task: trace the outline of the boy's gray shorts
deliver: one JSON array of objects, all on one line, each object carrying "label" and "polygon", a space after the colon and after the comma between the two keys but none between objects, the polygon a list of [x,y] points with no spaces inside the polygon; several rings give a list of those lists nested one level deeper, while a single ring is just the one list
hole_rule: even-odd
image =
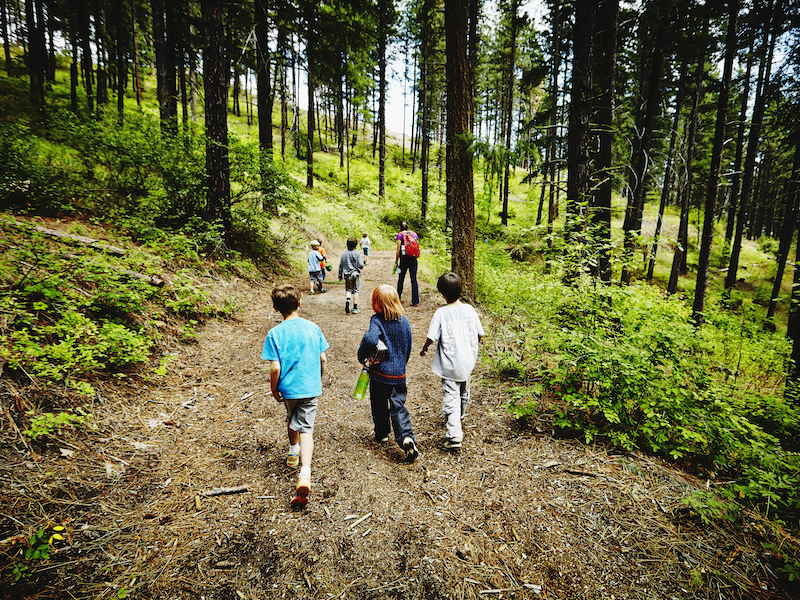
[{"label": "boy's gray shorts", "polygon": [[356,293],[360,293],[361,287],[361,283],[360,274],[356,274],[351,276],[346,276],[344,280],[345,282],[345,287],[346,291]]},{"label": "boy's gray shorts", "polygon": [[304,399],[284,400],[289,426],[292,430],[301,433],[312,433],[316,414],[317,404],[318,397]]}]

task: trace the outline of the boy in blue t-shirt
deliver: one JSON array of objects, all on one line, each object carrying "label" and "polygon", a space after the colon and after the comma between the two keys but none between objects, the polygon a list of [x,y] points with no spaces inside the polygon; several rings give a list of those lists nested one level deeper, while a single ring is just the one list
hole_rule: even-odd
[{"label": "boy in blue t-shirt", "polygon": [[287,429],[290,446],[286,464],[291,468],[301,467],[294,495],[291,501],[292,507],[305,507],[308,503],[311,486],[311,462],[313,451],[313,429],[318,397],[322,392],[322,382],[326,361],[325,351],[329,346],[318,325],[299,316],[300,292],[290,284],[275,286],[272,292],[273,307],[282,314],[284,320],[268,332],[260,358],[271,361],[270,377],[271,391],[277,402],[284,402],[287,416]]}]

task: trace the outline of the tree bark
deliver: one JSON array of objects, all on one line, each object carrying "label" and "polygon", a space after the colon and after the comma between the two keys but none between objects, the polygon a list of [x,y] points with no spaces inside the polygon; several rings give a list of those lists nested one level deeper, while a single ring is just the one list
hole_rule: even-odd
[{"label": "tree bark", "polygon": [[385,197],[386,161],[386,70],[387,62],[386,58],[388,31],[387,16],[388,9],[387,0],[379,0],[378,5],[379,18],[378,35],[378,55],[379,77],[378,143],[379,169],[378,196],[382,201]]},{"label": "tree bark", "polygon": [[204,48],[203,53],[203,74],[205,93],[206,165],[208,186],[206,216],[209,223],[219,222],[222,226],[225,241],[230,244],[231,225],[230,188],[227,116],[228,62],[224,52],[223,38],[223,7],[222,0],[201,0]]},{"label": "tree bark", "polygon": [[[688,227],[690,200],[692,188],[692,168],[695,149],[695,141],[698,124],[700,99],[703,93],[702,84],[706,54],[706,48],[703,48],[697,62],[693,87],[694,91],[692,108],[685,143],[687,149],[685,164],[686,180],[680,194],[681,200],[681,207],[678,236],[678,242],[675,249],[670,276],[667,288],[667,294],[676,294],[679,275],[685,273],[686,257],[688,249]],[[702,33],[702,38],[706,37],[708,21],[704,22]]]},{"label": "tree bark", "polygon": [[269,43],[268,36],[268,14],[265,0],[256,0],[255,5],[256,70],[257,102],[259,145],[266,159],[272,160],[273,144],[271,99],[272,95],[270,80]]},{"label": "tree bark", "polygon": [[705,206],[704,219],[693,308],[692,320],[697,327],[704,323],[708,273],[713,236],[714,224],[721,169],[723,147],[727,122],[728,106],[730,96],[733,62],[736,55],[736,28],[738,13],[738,0],[729,0],[729,20],[725,46],[725,59],[723,75],[717,106],[717,116]]},{"label": "tree bark", "polygon": [[725,280],[725,289],[727,293],[733,288],[738,276],[738,265],[742,242],[742,238],[747,218],[754,173],[766,103],[767,90],[771,74],[771,66],[776,38],[777,20],[772,12],[773,5],[771,0],[769,6],[770,18],[765,20],[764,27],[764,50],[759,69],[759,77],[747,147],[736,226],[728,269]]},{"label": "tree bark", "polygon": [[510,13],[511,25],[511,43],[506,85],[505,134],[506,160],[504,165],[501,222],[505,227],[508,223],[508,213],[509,181],[511,164],[511,143],[513,123],[513,116],[514,90],[516,81],[515,70],[517,44],[518,0],[511,0],[511,9]]},{"label": "tree bark", "polygon": [[315,12],[314,3],[310,0],[306,0],[307,49],[307,65],[308,119],[306,151],[307,173],[307,178],[306,185],[309,189],[313,188],[313,175],[314,171],[313,156],[313,138],[315,126],[314,115],[314,90],[315,80],[313,75],[315,46],[316,41],[315,32]]},{"label": "tree bark", "polygon": [[[588,202],[591,172],[591,163],[588,144],[589,143],[592,89],[592,70],[594,59],[594,39],[596,4],[593,0],[576,0],[574,4],[575,10],[575,21],[573,33],[573,52],[571,94],[569,117],[567,160],[568,173],[567,180],[567,199],[568,203],[565,228],[565,242],[568,246],[577,243],[585,230],[585,203]],[[565,267],[565,281],[569,282],[575,278],[580,267],[576,262]]]},{"label": "tree bark", "polygon": [[685,89],[686,68],[684,63],[681,72],[679,87],[675,102],[674,117],[673,123],[670,135],[670,142],[667,159],[655,231],[648,258],[648,266],[646,280],[651,281],[653,277],[658,247],[663,220],[663,216],[665,211],[672,181],[673,163],[678,130]]},{"label": "tree bark", "polygon": [[664,52],[663,41],[668,20],[666,15],[658,15],[648,81],[647,97],[645,113],[637,154],[634,158],[635,187],[627,205],[624,226],[624,256],[621,279],[623,284],[630,284],[631,276],[631,265],[637,238],[641,230],[648,171],[650,163],[650,154],[655,116],[660,104],[660,92],[661,74]]},{"label": "tree bark", "polygon": [[787,185],[789,191],[787,195],[781,231],[778,258],[777,272],[775,277],[773,289],[768,307],[767,318],[768,322],[773,318],[779,295],[789,251],[795,229],[798,194],[800,187],[800,136],[796,143],[794,154],[793,166],[790,180]]},{"label": "tree bark", "polygon": [[599,5],[597,15],[597,27],[595,48],[596,72],[597,121],[599,132],[598,151],[595,158],[594,176],[597,181],[596,190],[590,201],[591,220],[593,227],[593,242],[597,258],[591,272],[607,283],[611,280],[611,265],[609,253],[611,240],[611,210],[613,186],[612,164],[613,158],[615,83],[616,79],[616,55],[619,0],[602,0]]},{"label": "tree bark", "polygon": [[471,139],[470,117],[473,111],[470,81],[470,72],[467,49],[469,6],[460,0],[445,0],[446,69],[447,77],[447,116],[452,136],[446,143],[453,148],[452,172],[447,175],[452,182],[453,202],[452,264],[452,270],[461,277],[464,285],[463,292],[466,297],[474,301],[476,292],[475,271],[475,225],[472,157],[469,148]]},{"label": "tree bark", "polygon": [[7,14],[7,0],[0,0],[0,28],[2,28],[2,33],[4,41],[4,54],[6,70],[9,77],[14,77],[14,72],[11,52],[10,49],[10,36],[8,19]]}]

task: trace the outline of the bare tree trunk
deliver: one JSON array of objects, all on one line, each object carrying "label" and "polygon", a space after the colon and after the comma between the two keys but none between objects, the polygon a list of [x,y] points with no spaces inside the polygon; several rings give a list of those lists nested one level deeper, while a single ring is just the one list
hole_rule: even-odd
[{"label": "bare tree trunk", "polygon": [[600,277],[602,281],[610,281],[612,276],[609,252],[611,240],[611,207],[613,187],[612,171],[614,129],[614,109],[616,70],[616,55],[619,0],[603,0],[598,7],[597,15],[596,50],[596,94],[598,98],[597,119],[600,131],[598,148],[595,163],[596,192],[590,200],[591,221],[593,226],[593,242],[597,259],[595,265],[591,267],[593,275]]},{"label": "bare tree trunk", "polygon": [[769,4],[770,18],[765,20],[764,27],[764,50],[759,69],[759,78],[748,142],[744,168],[741,193],[739,202],[736,229],[733,242],[728,270],[725,280],[725,290],[729,291],[735,284],[738,274],[738,265],[741,249],[743,232],[747,218],[756,159],[765,109],[768,84],[771,76],[771,66],[775,44],[777,24],[778,20],[772,12],[773,5],[771,0]]},{"label": "bare tree trunk", "polygon": [[704,323],[707,285],[715,216],[721,169],[723,146],[727,122],[728,104],[730,96],[733,62],[736,55],[736,27],[738,12],[738,0],[729,0],[729,19],[726,43],[724,71],[717,106],[717,117],[706,198],[703,230],[698,265],[698,271],[693,308],[692,319],[696,326],[700,326]]},{"label": "bare tree trunk", "polygon": [[798,198],[800,187],[800,138],[798,138],[795,148],[792,174],[787,185],[788,189],[779,246],[777,271],[767,313],[767,321],[770,322],[774,315],[780,291],[789,251],[796,225],[797,218],[796,214]]},{"label": "bare tree trunk", "polygon": [[514,90],[516,81],[515,74],[515,69],[517,42],[518,0],[511,0],[511,44],[507,78],[505,117],[505,146],[507,150],[503,178],[503,188],[501,221],[506,227],[508,223],[508,211],[509,181],[511,162],[511,142],[513,123]]},{"label": "bare tree trunk", "polygon": [[307,41],[307,57],[308,67],[307,76],[308,80],[307,84],[308,96],[308,123],[306,155],[307,169],[307,180],[306,185],[309,189],[313,188],[313,175],[314,171],[313,160],[313,138],[315,125],[314,116],[314,87],[315,83],[312,71],[314,67],[315,51],[315,35],[314,30],[315,24],[314,3],[309,0],[307,0],[306,7]]},{"label": "bare tree trunk", "polygon": [[[693,86],[694,91],[693,102],[685,144],[687,150],[685,170],[686,174],[685,183],[680,193],[681,201],[681,209],[678,236],[678,242],[675,249],[670,276],[667,288],[667,294],[676,294],[679,275],[686,273],[686,255],[688,251],[688,232],[690,201],[692,190],[692,170],[698,124],[700,99],[703,93],[702,84],[706,54],[705,47],[698,58]],[[704,21],[702,38],[706,36],[708,21]]]},{"label": "bare tree trunk", "polygon": [[461,0],[445,0],[446,66],[447,78],[447,117],[451,134],[446,143],[453,148],[452,173],[448,173],[448,179],[452,179],[453,203],[452,270],[461,277],[464,285],[463,292],[466,297],[474,301],[476,292],[475,271],[475,225],[472,157],[468,149],[470,133],[470,116],[473,110],[470,83],[470,70],[467,58],[468,8]]},{"label": "bare tree trunk", "polygon": [[226,242],[230,243],[231,227],[230,184],[228,146],[227,107],[227,96],[229,71],[227,58],[224,54],[223,32],[223,9],[222,0],[201,0],[204,45],[203,54],[203,74],[205,93],[206,161],[208,189],[206,217],[210,223],[221,222]]},{"label": "bare tree trunk", "polygon": [[259,142],[260,148],[267,158],[271,160],[273,150],[271,96],[269,51],[268,28],[268,16],[267,7],[264,0],[256,0],[255,7],[256,69],[257,103]]},{"label": "bare tree trunk", "polygon": [[10,49],[10,37],[9,24],[7,14],[7,0],[0,0],[0,28],[2,28],[2,33],[4,41],[4,53],[6,70],[9,77],[14,77],[14,72],[11,52]]},{"label": "bare tree trunk", "polygon": [[[575,23],[573,33],[573,56],[568,138],[567,222],[565,226],[565,241],[567,245],[577,243],[585,228],[585,214],[584,203],[588,201],[591,174],[590,169],[589,143],[592,87],[592,71],[593,63],[595,18],[596,6],[594,0],[576,0],[574,4],[575,8]],[[578,264],[566,267],[565,281],[572,281],[577,274]]]},{"label": "bare tree trunk", "polygon": [[560,0],[553,0],[552,19],[553,39],[552,60],[553,64],[551,73],[552,79],[551,87],[552,109],[547,141],[549,162],[547,168],[550,180],[548,200],[548,236],[553,230],[553,225],[558,209],[558,176],[559,170],[556,157],[557,145],[558,106],[559,90],[558,83],[561,66],[560,41],[561,30],[560,25]]},{"label": "bare tree trunk", "polygon": [[682,66],[679,88],[676,99],[674,119],[670,137],[670,143],[664,177],[656,226],[648,258],[648,267],[646,280],[651,281],[653,277],[658,247],[665,209],[669,195],[672,180],[673,162],[681,111],[685,89],[686,65]]},{"label": "bare tree trunk", "polygon": [[137,106],[141,107],[142,103],[142,89],[140,73],[139,51],[138,46],[137,19],[135,0],[131,0],[132,37],[133,41],[134,84],[136,92]]},{"label": "bare tree trunk", "polygon": [[632,197],[629,197],[624,224],[624,256],[621,280],[623,284],[630,284],[631,276],[631,264],[637,237],[641,230],[647,177],[650,161],[650,149],[653,133],[653,125],[656,113],[660,104],[660,93],[661,71],[664,53],[663,40],[668,20],[666,15],[661,14],[654,39],[647,93],[647,103],[640,141],[637,154],[634,158],[635,185]]}]

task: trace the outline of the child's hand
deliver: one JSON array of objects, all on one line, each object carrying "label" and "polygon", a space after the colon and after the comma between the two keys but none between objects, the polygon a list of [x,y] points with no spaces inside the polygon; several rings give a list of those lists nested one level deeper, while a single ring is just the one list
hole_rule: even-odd
[{"label": "child's hand", "polygon": [[420,356],[425,356],[427,352],[427,350],[426,348],[422,348],[420,352]]},{"label": "child's hand", "polygon": [[284,399],[279,391],[276,390],[272,392],[272,394],[276,401],[280,403],[284,401]]}]

